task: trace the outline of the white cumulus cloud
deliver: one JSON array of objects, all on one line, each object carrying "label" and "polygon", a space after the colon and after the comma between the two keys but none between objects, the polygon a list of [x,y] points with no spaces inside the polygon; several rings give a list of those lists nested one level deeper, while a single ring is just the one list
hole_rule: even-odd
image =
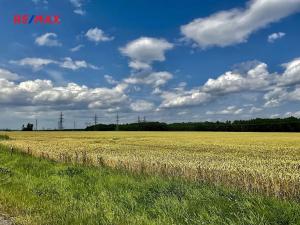
[{"label": "white cumulus cloud", "polygon": [[57,62],[53,60],[49,59],[39,58],[24,58],[20,60],[11,60],[10,63],[15,64],[21,66],[28,66],[32,67],[33,70],[39,70],[46,66],[50,64],[56,64]]},{"label": "white cumulus cloud", "polygon": [[279,39],[283,38],[286,34],[282,32],[277,32],[279,33],[274,33],[269,35],[268,38],[268,42],[271,43],[272,43]]},{"label": "white cumulus cloud", "polygon": [[275,85],[278,78],[278,74],[270,74],[267,69],[267,65],[264,63],[258,63],[249,68],[246,72],[230,71],[226,72],[215,79],[210,78],[206,83],[199,87],[192,88],[191,90],[186,90],[186,86],[180,86],[170,91],[163,91],[160,93],[158,93],[162,99],[162,104],[161,102],[160,108],[171,108],[178,107],[199,106],[225,96],[236,93],[253,92],[253,93],[260,92],[267,92]]},{"label": "white cumulus cloud", "polygon": [[153,110],[154,106],[154,104],[150,102],[143,100],[139,100],[130,104],[131,109],[136,112],[145,112]]},{"label": "white cumulus cloud", "polygon": [[296,84],[300,83],[300,58],[296,58],[290,62],[282,65],[285,67],[285,70],[283,74],[279,79],[279,84],[282,85],[289,85]]},{"label": "white cumulus cloud", "polygon": [[81,15],[85,15],[86,13],[86,12],[83,8],[83,6],[84,0],[70,0],[70,2],[73,6],[74,8],[73,12],[76,14]]},{"label": "white cumulus cloud", "polygon": [[1,68],[0,69],[0,79],[4,79],[10,81],[19,80],[21,77],[17,74],[5,69]]},{"label": "white cumulus cloud", "polygon": [[299,11],[300,9],[300,0],[250,0],[247,4],[246,8],[244,9],[235,8],[230,10],[218,12],[205,18],[199,18],[181,27],[181,31],[185,38],[185,39],[194,41],[199,47],[204,48],[215,46],[223,47],[245,42],[253,32],[265,27],[271,23],[279,21],[281,19]]},{"label": "white cumulus cloud", "polygon": [[142,37],[130,42],[124,47],[120,48],[121,53],[126,56],[128,56],[131,60],[129,64],[130,67],[136,69],[146,69],[151,68],[151,63],[155,61],[164,61],[165,59],[165,52],[173,48],[173,44],[170,43],[164,39],[153,38],[149,37]]},{"label": "white cumulus cloud", "polygon": [[115,80],[114,79],[112,76],[105,74],[107,75],[104,75],[105,80],[110,84],[118,84],[119,82]]},{"label": "white cumulus cloud", "polygon": [[85,46],[81,44],[79,45],[78,45],[70,49],[71,52],[76,52],[80,50],[80,49],[84,47]]},{"label": "white cumulus cloud", "polygon": [[173,76],[171,73],[164,71],[160,71],[162,72],[155,72],[147,73],[144,75],[134,75],[124,79],[124,82],[130,84],[144,84],[153,86],[155,88],[163,85],[167,83]]},{"label": "white cumulus cloud", "polygon": [[180,88],[173,91],[164,91],[160,93],[159,93],[162,99],[163,99],[159,107],[160,108],[178,108],[190,106],[198,106],[210,101],[212,97],[211,94],[199,91],[199,88],[194,88],[190,90],[187,90]]},{"label": "white cumulus cloud", "polygon": [[110,41],[114,39],[114,37],[110,37],[105,34],[104,31],[96,27],[94,28],[92,28],[87,31],[85,35],[87,38],[87,39],[96,43],[108,41]]},{"label": "white cumulus cloud", "polygon": [[60,67],[69,69],[73,70],[77,70],[83,68],[88,68],[95,69],[95,70],[99,69],[98,67],[88,63],[86,61],[82,60],[73,60],[73,59],[69,57],[65,57],[63,62],[59,63]]},{"label": "white cumulus cloud", "polygon": [[236,115],[241,114],[244,110],[243,108],[239,108],[235,106],[228,106],[228,107],[222,110],[218,111],[207,111],[206,114],[209,115]]},{"label": "white cumulus cloud", "polygon": [[100,88],[89,88],[83,85],[79,85],[75,83],[69,83],[63,86],[56,86],[49,80],[29,80],[18,83],[6,80],[7,79],[0,79],[0,105],[5,106],[5,105],[24,106],[44,106],[48,109],[54,109],[59,106],[69,109],[76,108],[86,109],[91,108],[96,108],[103,109],[125,104],[128,100],[128,97],[125,93],[126,87],[116,86],[112,88],[98,87]]},{"label": "white cumulus cloud", "polygon": [[62,46],[62,45],[57,39],[57,34],[53,33],[46,33],[42,35],[37,37],[35,40],[35,43],[40,46],[46,46],[51,47],[58,46]]},{"label": "white cumulus cloud", "polygon": [[232,93],[241,91],[246,90],[258,90],[268,88],[272,82],[274,78],[270,75],[267,69],[267,65],[264,63],[260,63],[249,70],[244,74],[237,72],[229,71],[223,74],[216,79],[209,79],[201,88],[202,91],[207,92],[212,92],[215,94],[221,94]]},{"label": "white cumulus cloud", "polygon": [[39,70],[48,65],[53,64],[57,65],[62,68],[73,70],[79,70],[77,69],[87,68],[96,70],[99,69],[98,67],[85,61],[86,60],[73,60],[73,59],[69,57],[65,57],[63,60],[59,61],[50,59],[40,58],[24,58],[20,60],[11,60],[10,63],[15,64],[21,66],[27,66],[32,67],[33,70]]}]

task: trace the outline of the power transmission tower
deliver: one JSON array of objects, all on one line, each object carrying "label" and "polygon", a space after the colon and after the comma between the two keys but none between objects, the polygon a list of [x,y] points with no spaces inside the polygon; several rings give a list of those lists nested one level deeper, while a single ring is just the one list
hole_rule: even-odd
[{"label": "power transmission tower", "polygon": [[63,124],[64,119],[63,116],[64,116],[62,112],[61,112],[59,117],[58,126],[58,130],[63,130],[64,129]]},{"label": "power transmission tower", "polygon": [[96,113],[95,112],[94,119],[94,131],[98,130],[96,128],[98,118]]},{"label": "power transmission tower", "polygon": [[74,130],[76,130],[76,121],[74,119]]},{"label": "power transmission tower", "polygon": [[35,129],[37,132],[38,128],[38,120],[36,118],[35,123]]},{"label": "power transmission tower", "polygon": [[120,130],[119,129],[119,115],[117,111],[116,122],[116,131]]},{"label": "power transmission tower", "polygon": [[97,123],[98,118],[96,113],[95,112],[94,120],[94,124],[96,127]]},{"label": "power transmission tower", "polygon": [[139,115],[138,117],[138,123],[140,123],[141,122],[140,117]]}]

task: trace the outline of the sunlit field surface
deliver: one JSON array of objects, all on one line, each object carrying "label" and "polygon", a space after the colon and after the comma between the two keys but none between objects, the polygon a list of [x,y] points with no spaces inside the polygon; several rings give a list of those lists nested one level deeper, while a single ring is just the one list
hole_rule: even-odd
[{"label": "sunlit field surface", "polygon": [[192,180],[199,180],[214,184],[240,188],[246,190],[284,198],[299,198],[300,194],[300,133],[236,133],[214,132],[6,132],[10,139],[1,141],[4,145],[12,146],[35,156],[50,158],[60,161],[115,167],[137,172],[183,177]]}]

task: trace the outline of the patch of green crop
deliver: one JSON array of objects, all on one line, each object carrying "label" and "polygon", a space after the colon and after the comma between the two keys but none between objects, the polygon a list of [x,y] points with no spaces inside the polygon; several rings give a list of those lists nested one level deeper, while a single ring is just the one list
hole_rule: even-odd
[{"label": "patch of green crop", "polygon": [[7,135],[0,134],[0,140],[9,140],[9,136]]}]

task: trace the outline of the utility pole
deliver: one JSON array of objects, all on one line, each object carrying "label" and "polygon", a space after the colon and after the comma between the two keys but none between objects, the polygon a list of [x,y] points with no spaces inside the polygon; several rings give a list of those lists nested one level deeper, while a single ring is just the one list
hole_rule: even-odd
[{"label": "utility pole", "polygon": [[116,122],[116,131],[120,130],[119,129],[119,115],[117,111]]},{"label": "utility pole", "polygon": [[58,126],[58,130],[63,130],[64,129],[63,124],[64,119],[63,116],[64,116],[62,112],[61,112],[59,117]]},{"label": "utility pole", "polygon": [[38,120],[36,118],[35,123],[35,129],[37,132],[38,128]]}]

